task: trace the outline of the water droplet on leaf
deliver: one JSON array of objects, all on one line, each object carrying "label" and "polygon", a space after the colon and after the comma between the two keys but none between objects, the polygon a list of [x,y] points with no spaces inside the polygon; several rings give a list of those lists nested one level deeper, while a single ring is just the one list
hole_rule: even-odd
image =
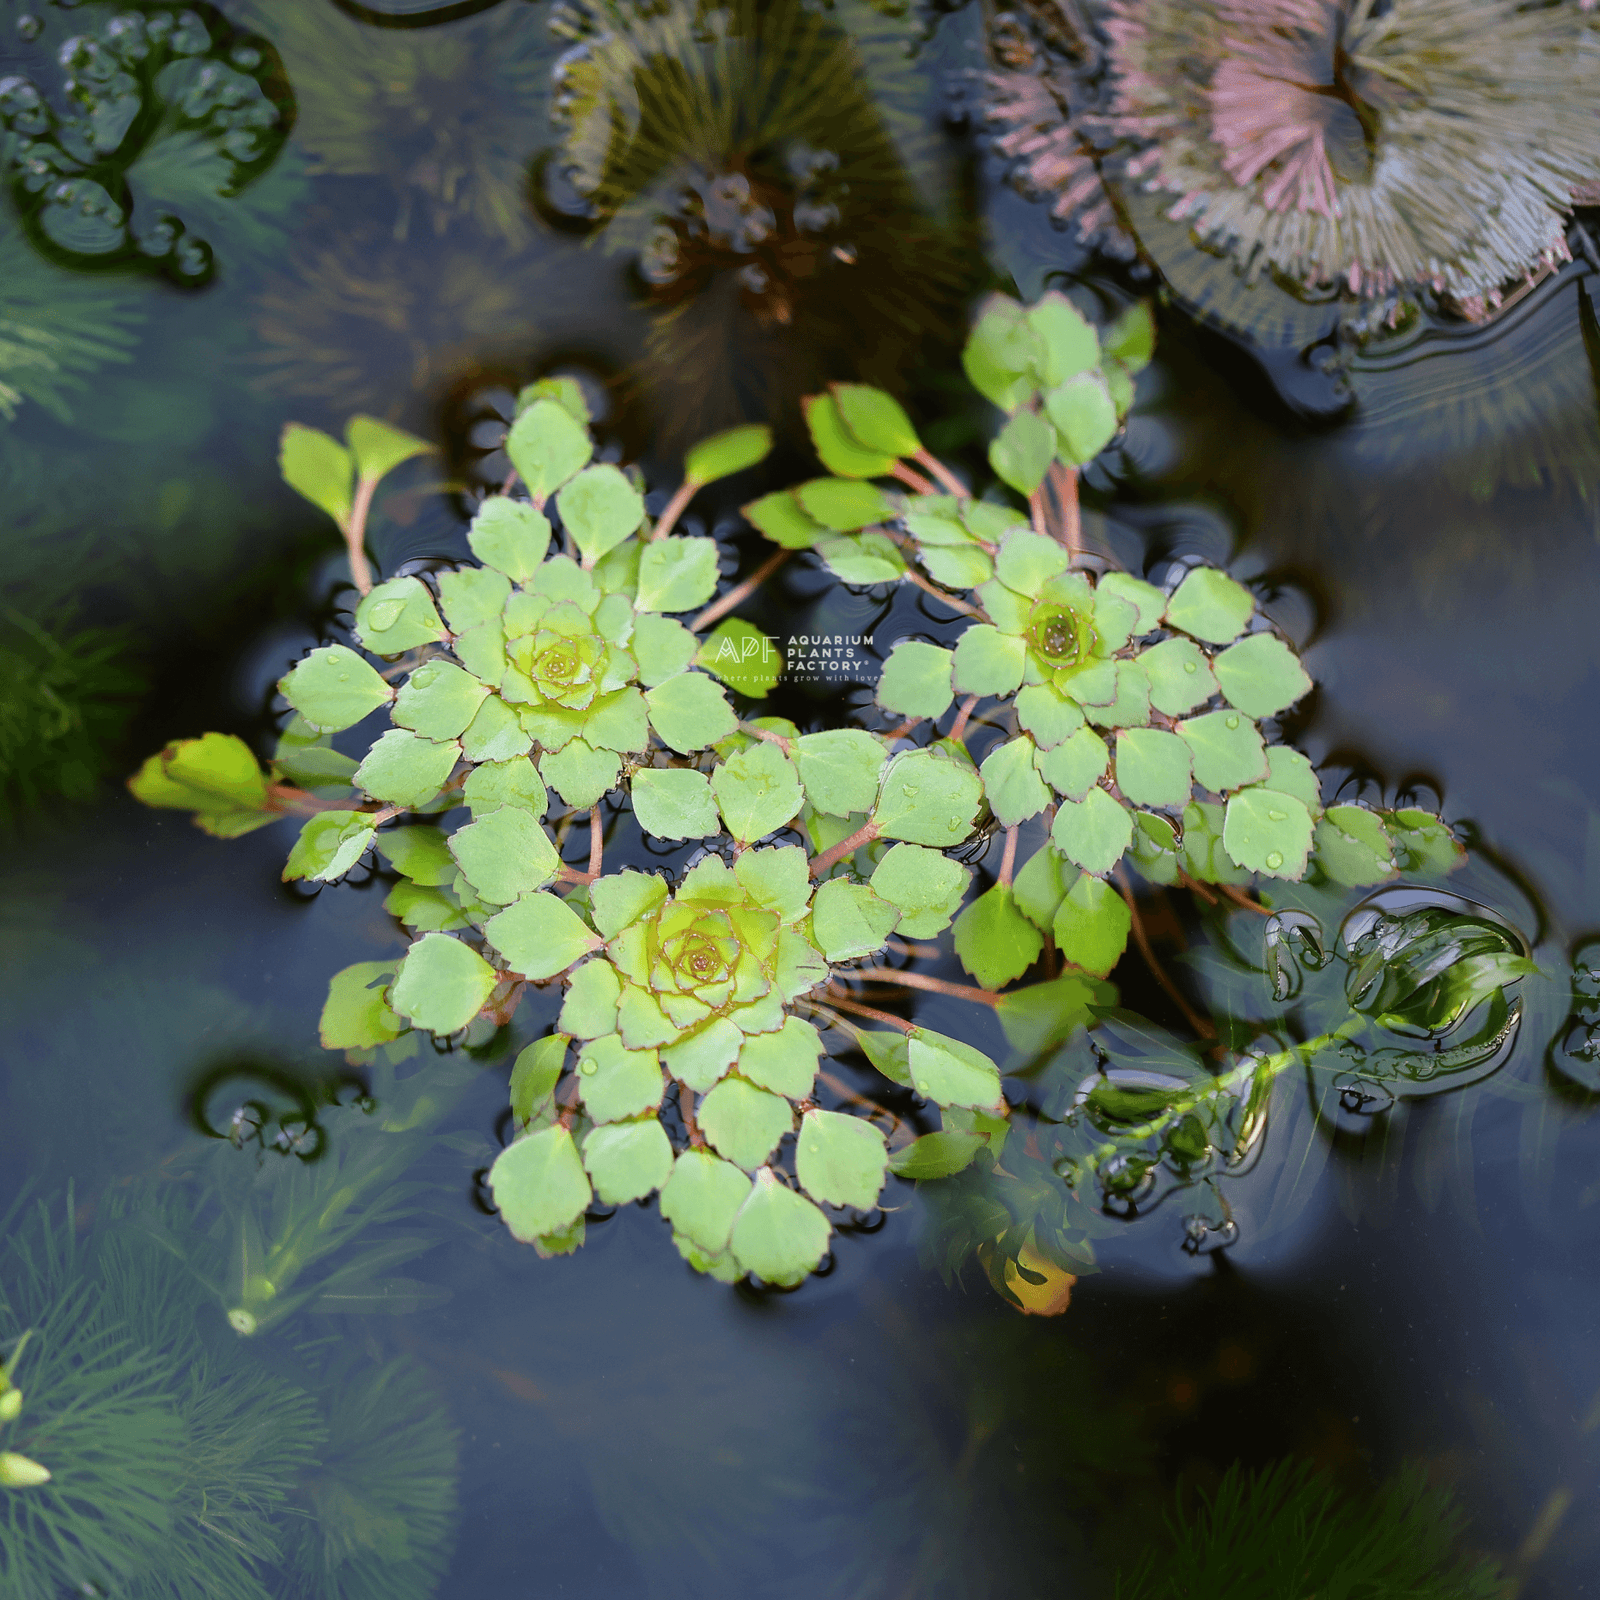
[{"label": "water droplet on leaf", "polygon": [[1240,724],[1240,717],[1236,714],[1229,714],[1225,720],[1225,725],[1231,730],[1237,729]]},{"label": "water droplet on leaf", "polygon": [[584,1075],[593,1075],[597,1070],[597,1063],[594,1058],[585,1057],[581,1060],[579,1070]]},{"label": "water droplet on leaf", "polygon": [[1284,858],[1281,852],[1271,851],[1265,858],[1267,867],[1272,870],[1278,870],[1283,864]]}]

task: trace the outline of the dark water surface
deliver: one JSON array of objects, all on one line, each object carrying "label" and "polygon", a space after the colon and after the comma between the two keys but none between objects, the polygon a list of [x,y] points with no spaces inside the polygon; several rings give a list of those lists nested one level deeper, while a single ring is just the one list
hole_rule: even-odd
[{"label": "dark water surface", "polygon": [[[118,779],[164,741],[217,728],[261,741],[284,667],[339,622],[341,558],[327,523],[277,481],[276,436],[288,419],[335,430],[360,409],[445,442],[445,455],[412,466],[371,542],[382,569],[466,554],[455,485],[473,481],[505,393],[551,369],[590,374],[625,455],[665,463],[708,427],[771,414],[785,440],[771,483],[800,475],[798,396],[831,376],[889,383],[922,421],[943,414],[969,305],[980,290],[1096,281],[1090,265],[946,114],[948,83],[975,60],[976,6],[951,12],[910,57],[918,26],[840,10],[869,40],[867,81],[781,132],[816,149],[828,127],[877,186],[840,198],[803,272],[742,245],[725,195],[681,231],[671,272],[644,228],[586,228],[549,149],[553,40],[545,0],[511,0],[425,30],[390,30],[331,0],[222,5],[221,13],[276,45],[295,111],[285,147],[234,197],[190,175],[129,179],[134,219],[172,212],[215,258],[202,283],[38,248],[13,207],[0,226],[35,295],[111,348],[53,413],[29,386],[0,435],[5,605],[51,625],[117,627],[145,684],[94,799],[21,810],[0,870],[4,1059],[0,1072],[0,1194],[105,1207],[146,1179],[257,1161],[193,1127],[194,1087],[211,1071],[222,1116],[274,1071],[304,1082],[333,1070],[315,1035],[329,975],[404,947],[377,880],[312,895],[280,884],[286,828],[221,842],[126,798]],[[1237,1243],[1191,1256],[1168,1209],[1108,1237],[1061,1318],[1020,1318],[972,1270],[949,1286],[919,1252],[923,1213],[907,1185],[880,1230],[837,1238],[832,1271],[786,1296],[723,1288],[680,1263],[652,1210],[623,1209],[575,1257],[541,1262],[475,1205],[473,1178],[497,1149],[510,1053],[489,1054],[417,1163],[415,1310],[306,1319],[316,1337],[406,1369],[441,1397],[460,1439],[458,1511],[442,1596],[1093,1596],[1122,1551],[1138,1555],[1178,1485],[1213,1486],[1229,1462],[1311,1461],[1356,1494],[1416,1461],[1462,1498],[1470,1547],[1499,1558],[1527,1597],[1596,1594],[1600,1129],[1592,1104],[1552,1088],[1542,1061],[1552,1019],[1534,1017],[1492,1081],[1397,1108],[1364,1137],[1339,1141],[1293,1216],[1274,1213],[1282,1151],[1236,1185]],[[1600,920],[1594,597],[1600,590],[1597,393],[1582,322],[1598,276],[1579,263],[1545,285],[1495,343],[1403,349],[1354,373],[1356,406],[1342,423],[1307,424],[1264,362],[1169,307],[1117,468],[1088,482],[1112,544],[1139,559],[1195,552],[1267,581],[1320,689],[1294,738],[1326,772],[1434,794],[1491,849],[1474,868],[1550,963]],[[941,634],[912,598],[843,594],[802,561],[750,613],[769,630]],[[9,3],[0,37],[0,72],[60,78],[53,50],[112,8]],[[821,727],[849,706],[791,688],[773,709]],[[970,1035],[963,1011],[931,996],[918,1018]],[[548,1023],[531,1002],[517,1043]]]}]

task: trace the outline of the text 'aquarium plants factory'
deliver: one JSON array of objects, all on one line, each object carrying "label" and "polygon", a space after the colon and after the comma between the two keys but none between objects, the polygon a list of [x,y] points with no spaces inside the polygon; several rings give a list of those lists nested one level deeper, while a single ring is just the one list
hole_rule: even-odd
[{"label": "text 'aquarium plants factory'", "polygon": [[1579,1600],[1600,1590],[1600,652],[1600,8],[1567,0],[2,0],[0,37],[0,1600],[1333,1600]]}]

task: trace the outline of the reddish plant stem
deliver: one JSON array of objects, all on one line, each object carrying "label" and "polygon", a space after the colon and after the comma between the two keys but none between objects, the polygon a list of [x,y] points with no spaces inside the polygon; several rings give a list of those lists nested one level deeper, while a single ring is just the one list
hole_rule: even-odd
[{"label": "reddish plant stem", "polygon": [[1058,537],[1072,556],[1080,555],[1082,546],[1077,470],[1056,460],[1049,469],[1049,479],[1056,493],[1060,508],[1061,530]]},{"label": "reddish plant stem", "polygon": [[898,461],[891,470],[891,475],[918,494],[932,495],[937,492],[934,484],[911,468],[904,461]]},{"label": "reddish plant stem", "polygon": [[951,609],[977,618],[983,621],[989,621],[986,613],[981,609],[950,595],[917,572],[913,567],[908,566],[904,574],[907,579]]},{"label": "reddish plant stem", "polygon": [[905,1034],[915,1031],[913,1023],[848,998],[831,985],[824,990],[830,1004],[839,1010],[887,1025]]},{"label": "reddish plant stem", "polygon": [[777,745],[786,755],[791,755],[793,748],[793,741],[771,729],[762,729],[741,720],[740,731],[760,740]]},{"label": "reddish plant stem", "polygon": [[1005,842],[997,881],[999,885],[1009,887],[1013,880],[1016,847],[1019,827],[1014,826],[1005,830]]},{"label": "reddish plant stem", "polygon": [[512,467],[504,481],[500,493],[508,496],[520,479],[520,474],[516,468]]},{"label": "reddish plant stem", "polygon": [[1196,1013],[1160,963],[1151,946],[1125,872],[1120,867],[1114,874],[1120,892],[1130,912],[1132,932],[1147,967],[1160,985],[1178,1007],[1195,1033],[1206,1040],[1214,1040],[1217,1035],[1213,1024]]},{"label": "reddish plant stem", "polygon": [[925,449],[920,449],[914,458],[940,485],[953,495],[962,499],[970,498],[970,491],[954,474]]},{"label": "reddish plant stem", "polygon": [[1000,1003],[1000,997],[983,989],[951,982],[918,973],[880,968],[875,968],[855,975],[860,981],[904,986],[985,1004],[996,1008]]},{"label": "reddish plant stem", "polygon": [[890,742],[909,737],[924,718],[919,717],[912,717],[895,729],[887,731],[881,736]]},{"label": "reddish plant stem", "polygon": [[1191,877],[1181,866],[1178,870],[1178,876],[1183,886],[1200,897],[1205,902],[1214,906],[1218,903],[1218,897],[1210,888]]},{"label": "reddish plant stem", "polygon": [[914,959],[941,959],[944,953],[937,944],[909,944],[891,937],[885,941],[885,948],[894,954],[904,955]]},{"label": "reddish plant stem", "polygon": [[686,479],[675,492],[663,510],[651,534],[652,541],[666,538],[694,495],[702,485],[691,479]]},{"label": "reddish plant stem", "polygon": [[1233,885],[1218,884],[1217,887],[1221,893],[1238,906],[1265,917],[1272,917],[1275,913]]},{"label": "reddish plant stem", "polygon": [[590,884],[593,880],[593,876],[588,872],[571,866],[563,865],[557,875],[558,881],[584,885]]},{"label": "reddish plant stem", "polygon": [[794,552],[781,548],[762,563],[750,577],[742,581],[703,610],[689,625],[691,632],[697,632],[723,617],[750,595],[789,559]]},{"label": "reddish plant stem", "polygon": [[840,860],[852,854],[863,845],[877,838],[878,834],[877,824],[869,820],[866,824],[844,839],[812,859],[809,868],[810,876],[814,878],[825,872]]},{"label": "reddish plant stem", "polygon": [[604,841],[601,807],[598,801],[590,813],[590,848],[588,874],[591,881],[600,876],[602,871]]},{"label": "reddish plant stem", "polygon": [[342,528],[347,546],[352,579],[357,589],[363,596],[370,593],[373,587],[372,573],[364,549],[365,529],[378,482],[377,477],[363,477],[358,481],[349,517]]},{"label": "reddish plant stem", "polygon": [[864,1107],[870,1112],[889,1119],[891,1123],[891,1132],[899,1129],[901,1119],[891,1111],[857,1092],[841,1079],[825,1070],[820,1070],[817,1076],[844,1101]]},{"label": "reddish plant stem", "polygon": [[1047,537],[1055,537],[1051,530],[1048,504],[1042,482],[1039,487],[1029,495],[1030,522],[1034,531]]},{"label": "reddish plant stem", "polygon": [[703,1148],[705,1141],[694,1116],[695,1100],[694,1092],[680,1081],[678,1085],[679,1107],[692,1148]]},{"label": "reddish plant stem", "polygon": [[976,693],[966,698],[960,706],[948,736],[952,741],[961,742],[964,736],[968,722],[980,698]]}]

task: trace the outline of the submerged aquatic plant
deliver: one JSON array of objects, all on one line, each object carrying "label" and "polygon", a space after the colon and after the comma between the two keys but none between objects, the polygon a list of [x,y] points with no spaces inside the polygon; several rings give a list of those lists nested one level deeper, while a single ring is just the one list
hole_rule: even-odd
[{"label": "submerged aquatic plant", "polygon": [[0,819],[13,820],[48,800],[80,801],[89,797],[105,774],[145,680],[130,660],[127,639],[107,629],[47,627],[11,608],[0,606]]},{"label": "submerged aquatic plant", "polygon": [[573,41],[557,72],[554,115],[562,140],[543,170],[552,199],[596,225],[605,249],[633,259],[650,302],[662,309],[648,342],[647,389],[671,395],[662,408],[686,430],[723,425],[742,416],[777,417],[806,384],[844,367],[892,384],[953,306],[965,277],[944,212],[945,164],[911,98],[922,81],[910,58],[916,27],[854,0],[826,8],[792,0],[770,5],[677,0],[661,7],[628,0],[584,0],[560,10],[556,27]]},{"label": "submerged aquatic plant", "polygon": [[1441,295],[1470,318],[1488,314],[1506,289],[1568,258],[1564,219],[1600,178],[1600,134],[1582,110],[1593,46],[1588,20],[1577,5],[1522,7],[1509,0],[1411,0],[1385,8],[1362,0],[1235,0],[1211,9],[1147,0],[1111,0],[1093,15],[1100,37],[1070,34],[1067,49],[1050,50],[1011,23],[1001,43],[1015,65],[991,75],[989,117],[1006,129],[999,142],[1033,189],[1052,192],[1055,212],[1090,233],[1109,227],[1140,235],[1125,199],[1141,190],[1172,197],[1167,214],[1189,224],[1196,243],[1228,254],[1241,273],[1275,275],[1305,290],[1340,289],[1359,300]]},{"label": "submerged aquatic plant", "polygon": [[29,401],[62,420],[70,420],[72,396],[86,386],[87,378],[107,364],[129,362],[145,312],[146,297],[137,284],[105,277],[88,278],[70,275],[41,256],[7,206],[0,206],[0,419],[9,423]]},{"label": "submerged aquatic plant", "polygon": [[[13,195],[32,235],[45,249],[78,266],[142,260],[161,266],[180,282],[202,282],[211,272],[214,251],[192,222],[216,223],[225,213],[218,203],[238,194],[270,168],[294,121],[293,101],[280,62],[268,40],[227,25],[218,13],[162,6],[77,17],[78,31],[59,39],[60,27],[48,31],[63,77],[55,93],[20,75],[0,80],[0,116]],[[268,202],[280,214],[288,199],[282,192]]]},{"label": "submerged aquatic plant", "polygon": [[469,221],[482,237],[510,247],[528,244],[532,219],[526,197],[528,163],[541,138],[548,75],[557,52],[540,9],[520,2],[491,7],[487,14],[424,29],[372,27],[332,6],[283,6],[256,2],[248,13],[281,53],[299,105],[295,139],[313,177],[349,180],[367,192],[380,183],[385,191],[385,231],[395,240],[446,233],[457,219]]},{"label": "submerged aquatic plant", "polygon": [[1348,1498],[1305,1466],[1286,1463],[1252,1474],[1235,1464],[1196,1509],[1168,1518],[1166,1548],[1149,1551],[1135,1566],[1116,1575],[1115,1600],[1280,1600],[1289,1595],[1358,1594],[1407,1596],[1409,1600],[1493,1600],[1505,1590],[1494,1564],[1459,1553],[1465,1522],[1447,1493],[1430,1488],[1421,1470],[1411,1470],[1378,1491],[1369,1504]]}]

